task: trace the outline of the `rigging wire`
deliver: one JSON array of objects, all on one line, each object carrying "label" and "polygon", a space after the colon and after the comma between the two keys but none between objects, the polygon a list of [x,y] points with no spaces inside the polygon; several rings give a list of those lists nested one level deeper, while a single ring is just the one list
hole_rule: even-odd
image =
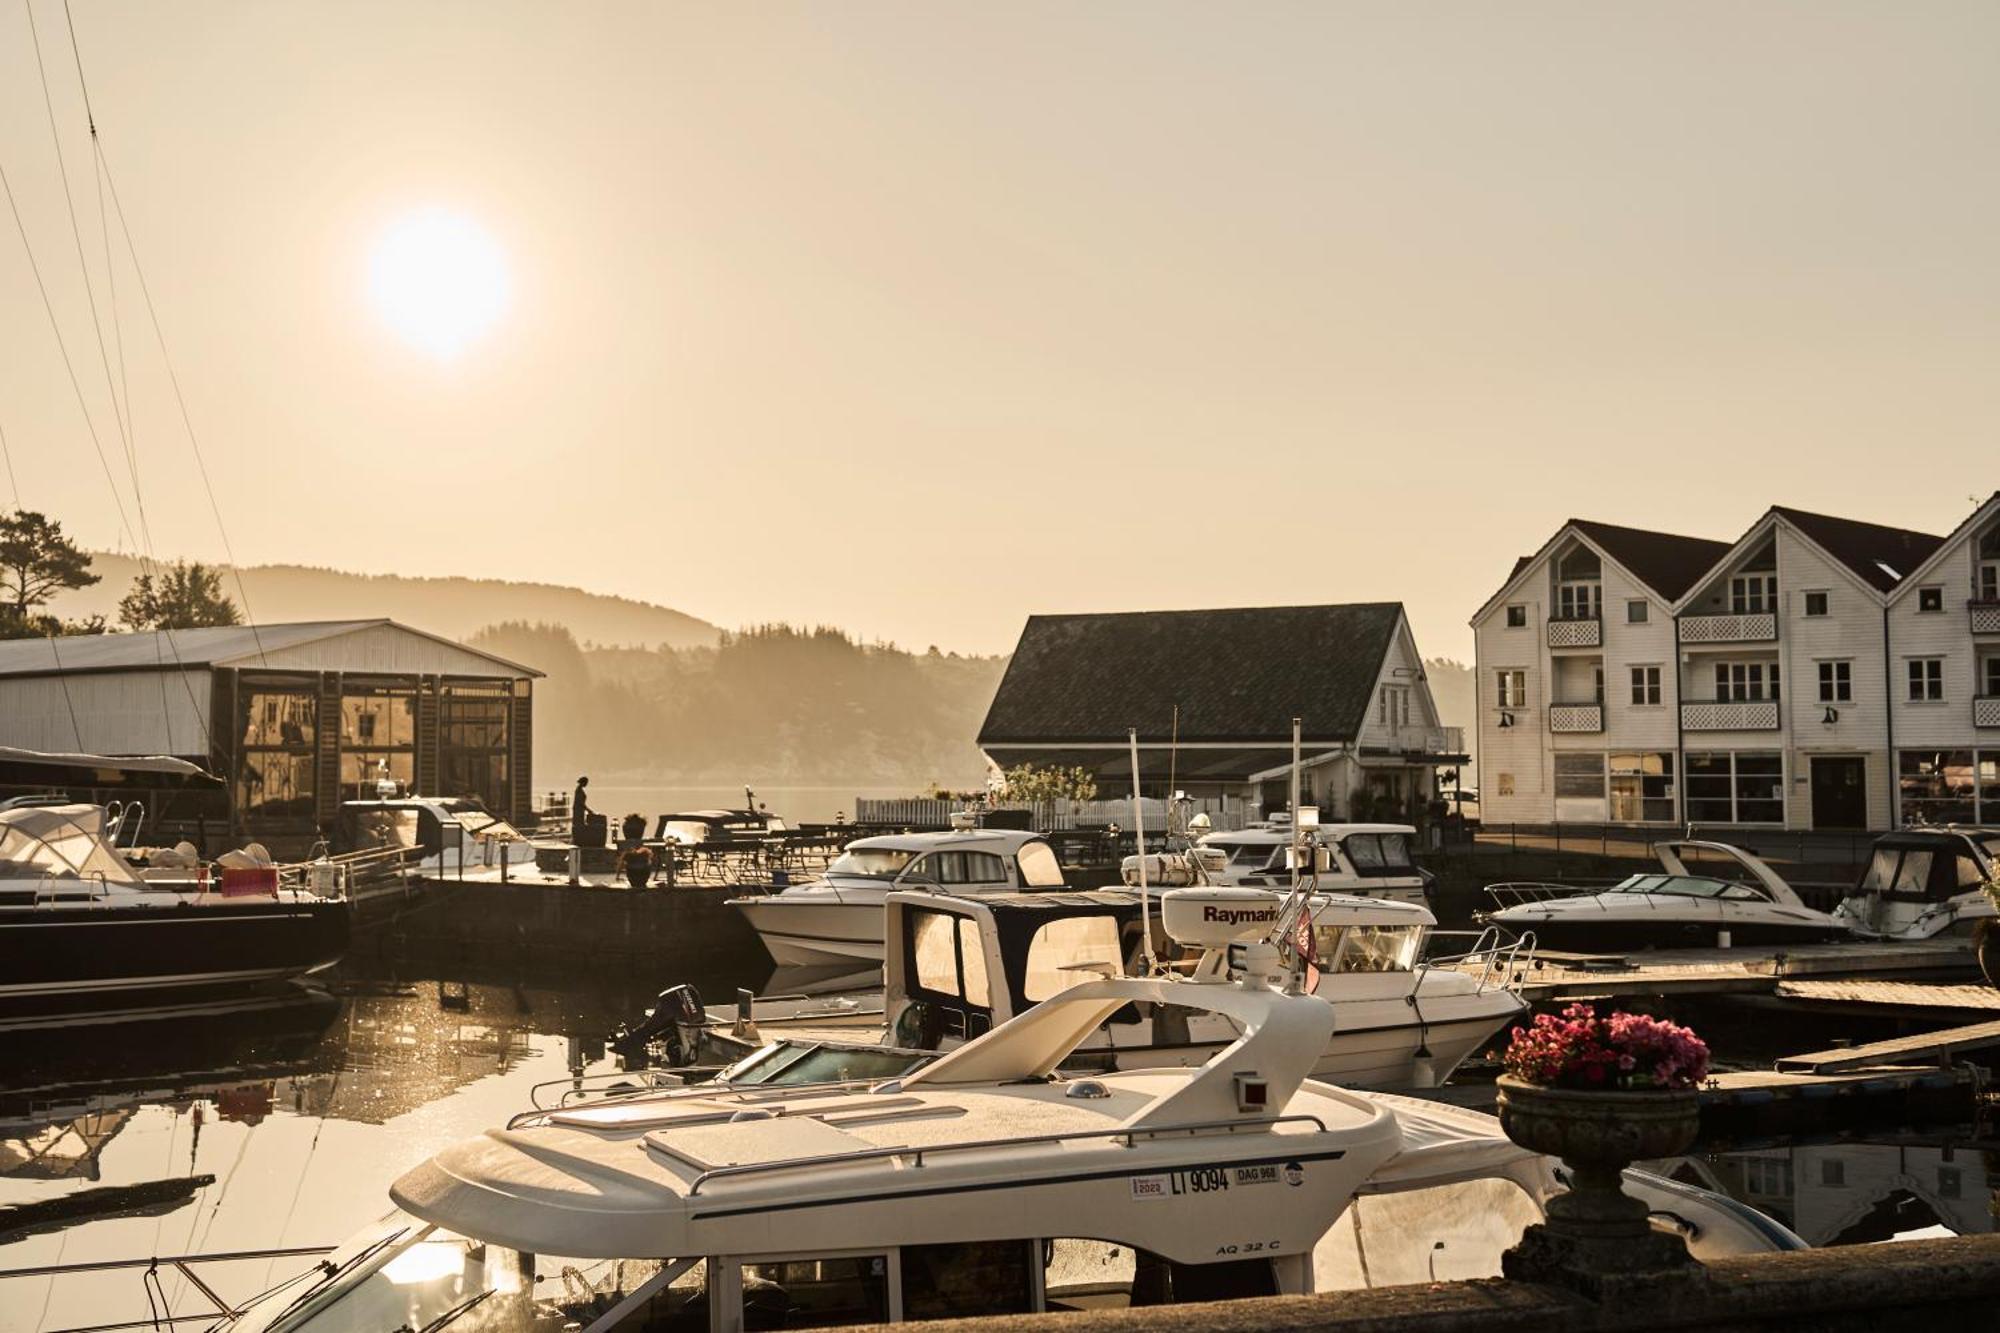
[{"label": "rigging wire", "polygon": [[4,424],[0,424],[0,460],[4,460],[12,500],[11,509],[20,510],[20,494],[10,449],[5,435]]}]

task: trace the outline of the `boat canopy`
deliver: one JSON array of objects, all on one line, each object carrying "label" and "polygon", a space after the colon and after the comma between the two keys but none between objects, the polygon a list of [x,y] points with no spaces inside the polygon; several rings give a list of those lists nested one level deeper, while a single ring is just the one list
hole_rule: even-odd
[{"label": "boat canopy", "polygon": [[0,745],[0,783],[11,785],[47,784],[57,786],[80,784],[96,787],[131,786],[224,786],[223,780],[190,761],[168,756],[115,756],[70,752],[50,752]]},{"label": "boat canopy", "polygon": [[82,803],[0,809],[0,878],[30,878],[97,879],[103,882],[141,886],[140,876],[106,842],[103,833],[105,813],[102,807]]}]

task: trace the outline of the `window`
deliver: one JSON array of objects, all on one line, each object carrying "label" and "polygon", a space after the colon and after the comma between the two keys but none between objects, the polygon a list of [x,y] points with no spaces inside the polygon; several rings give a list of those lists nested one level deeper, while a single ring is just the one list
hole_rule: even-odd
[{"label": "window", "polygon": [[1782,824],[1784,815],[1782,755],[1769,752],[1714,752],[1690,754],[1687,758],[1686,814],[1689,821],[1696,823]]},{"label": "window", "polygon": [[291,689],[262,684],[240,692],[237,703],[241,739],[235,777],[237,810],[247,817],[311,819],[315,810],[315,757],[317,700],[310,688]]},{"label": "window", "polygon": [[1600,753],[1559,752],[1555,753],[1555,796],[1559,799],[1602,799],[1605,794],[1605,756]]},{"label": "window", "polygon": [[999,856],[989,853],[973,851],[945,851],[931,853],[920,862],[912,873],[916,878],[928,878],[941,885],[982,884],[1008,883],[1005,861]]},{"label": "window", "polygon": [[1934,702],[1943,700],[1943,658],[1913,658],[1908,661],[1908,699],[1914,702]]},{"label": "window", "polygon": [[476,797],[490,811],[503,814],[510,809],[509,722],[513,703],[506,687],[467,684],[449,684],[439,698],[439,746],[441,795]]},{"label": "window", "polygon": [[1522,628],[1527,626],[1527,607],[1523,604],[1510,604],[1505,609],[1505,624],[1507,628]]},{"label": "window", "polygon": [[801,1327],[831,1327],[888,1322],[889,1316],[887,1255],[817,1257],[742,1265],[746,1324],[761,1328],[760,1315],[747,1309],[757,1298],[757,1291],[782,1291],[784,1323]]},{"label": "window", "polygon": [[1515,795],[1515,775],[1510,772],[1501,772],[1496,775],[1496,795],[1500,797],[1511,797]]},{"label": "window", "polygon": [[1370,834],[1350,834],[1340,844],[1358,875],[1366,877],[1406,875],[1415,873],[1408,846],[1407,835],[1400,833]]},{"label": "window", "polygon": [[1844,1160],[1837,1158],[1822,1158],[1821,1163],[1821,1184],[1830,1187],[1845,1187],[1844,1167]]},{"label": "window", "polygon": [[1984,602],[2000,602],[2000,561],[1989,561],[1981,562],[1978,568],[1975,587],[1977,600]]},{"label": "window", "polygon": [[1122,975],[1122,954],[1117,920],[1110,916],[1060,918],[1037,929],[1027,950],[1022,997],[1032,1003],[1044,1000],[1074,986],[1105,976],[1102,965],[1108,965],[1111,975]]},{"label": "window", "polygon": [[1040,1261],[1040,1246],[1033,1241],[1007,1240],[953,1244],[903,1245],[900,1255],[904,1321],[913,1321],[1030,1312],[1034,1309],[1034,1285],[1031,1265]]},{"label": "window", "polygon": [[1635,599],[1627,601],[1627,622],[1631,624],[1640,624],[1647,623],[1649,619],[1649,603],[1642,599]]},{"label": "window", "polygon": [[1501,669],[1496,671],[1497,703],[1500,708],[1520,708],[1526,706],[1525,671],[1518,669]]},{"label": "window", "polygon": [[1730,609],[1733,614],[1755,614],[1776,610],[1777,580],[1775,574],[1745,574],[1730,578]]},{"label": "window", "polygon": [[1829,594],[1824,591],[1809,591],[1804,594],[1804,614],[1808,617],[1826,617],[1829,613]]},{"label": "window", "polygon": [[910,946],[917,984],[920,989],[961,999],[982,1009],[990,1005],[986,965],[975,924],[969,919],[920,908],[912,913]]},{"label": "window", "polygon": [[1779,697],[1777,664],[1758,662],[1720,662],[1715,664],[1716,700],[1728,702],[1763,700],[1767,698],[1775,700]]},{"label": "window", "polygon": [[1751,1158],[1743,1162],[1746,1192],[1767,1197],[1788,1198],[1792,1195],[1794,1181],[1792,1161],[1787,1156],[1776,1158]]},{"label": "window", "polygon": [[1822,661],[1817,664],[1819,701],[1827,703],[1851,702],[1851,664],[1848,660],[1836,661]]},{"label": "window", "polygon": [[[2000,789],[1986,784],[2000,756],[2000,751],[1902,751],[1898,755],[1901,824],[1906,826],[1953,823],[1970,824],[1978,821],[1982,794],[1985,798],[1985,813],[1988,819],[2000,813]],[[1906,863],[1916,854],[1905,855]]]},{"label": "window", "polygon": [[1987,697],[2000,696],[2000,653],[1986,658],[1983,663],[1983,683],[1982,694]]},{"label": "window", "polygon": [[1941,586],[1929,585],[1918,588],[1918,611],[1923,612],[1941,612],[1943,608],[1943,591]]},{"label": "window", "polygon": [[1064,883],[1061,865],[1052,847],[1048,843],[1036,841],[1024,844],[1016,855],[1022,884],[1028,887],[1061,887]]},{"label": "window", "polygon": [[1660,666],[1635,666],[1630,669],[1631,683],[1631,703],[1636,706],[1651,706],[1662,704],[1661,670]]},{"label": "window", "polygon": [[1959,1199],[1962,1193],[1962,1177],[1959,1167],[1940,1165],[1937,1170],[1937,1193],[1941,1199]]},{"label": "window", "polygon": [[[1352,926],[1339,931],[1338,955],[1321,954],[1321,963],[1330,972],[1406,972],[1412,970],[1422,939],[1423,928],[1399,926]],[[1325,936],[1322,932],[1333,928],[1316,926],[1316,949]]]},{"label": "window", "polygon": [[1564,620],[1582,620],[1598,618],[1601,606],[1601,585],[1596,582],[1566,582],[1558,585],[1557,592],[1558,618]]},{"label": "window", "polygon": [[1615,753],[1608,756],[1610,796],[1609,819],[1618,822],[1671,823],[1674,819],[1674,753]]},{"label": "window", "polygon": [[1409,725],[1410,712],[1409,701],[1411,690],[1406,686],[1383,685],[1380,690],[1378,700],[1378,723],[1392,729]]}]

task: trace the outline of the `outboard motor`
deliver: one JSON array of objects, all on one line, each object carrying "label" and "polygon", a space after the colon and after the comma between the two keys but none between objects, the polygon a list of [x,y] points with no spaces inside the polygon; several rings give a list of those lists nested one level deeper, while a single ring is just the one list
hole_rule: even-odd
[{"label": "outboard motor", "polygon": [[698,990],[691,984],[682,983],[661,992],[654,1003],[637,1022],[621,1027],[607,1039],[607,1047],[619,1055],[626,1070],[646,1069],[651,1061],[651,1044],[657,1039],[664,1047],[668,1066],[686,1065],[694,1049],[698,1029],[705,1023],[706,1015]]}]

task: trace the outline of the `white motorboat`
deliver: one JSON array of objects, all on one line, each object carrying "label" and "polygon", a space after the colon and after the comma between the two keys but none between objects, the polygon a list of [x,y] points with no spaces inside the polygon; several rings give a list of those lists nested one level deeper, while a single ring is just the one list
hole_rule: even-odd
[{"label": "white motorboat", "polygon": [[[1325,824],[1312,828],[1318,888],[1344,894],[1426,904],[1432,877],[1412,861],[1417,832],[1412,826],[1396,824]],[[1272,820],[1237,831],[1208,833],[1198,840],[1198,848],[1222,854],[1222,859],[1210,868],[1206,879],[1215,884],[1286,889],[1293,881],[1290,851],[1296,837],[1288,820]]]},{"label": "white motorboat", "polygon": [[[1220,919],[1232,890],[1196,889],[1165,895],[1162,915],[1183,945],[1232,952],[1239,966],[1211,978],[1104,978],[1077,984],[930,1064],[879,1084],[686,1088],[537,1113],[436,1154],[391,1187],[399,1211],[337,1251],[313,1273],[223,1320],[227,1333],[377,1333],[381,1328],[519,1330],[571,1325],[586,1333],[817,1326],[1200,1301],[1397,1281],[1415,1264],[1439,1264],[1436,1277],[1488,1274],[1555,1187],[1553,1164],[1513,1146],[1480,1117],[1342,1089],[1307,1077],[1334,1028],[1333,1008],[1296,990],[1298,963],[1268,939],[1239,942],[1243,923]],[[1200,1067],[1121,1070],[1070,1078],[1057,1072],[1082,1041],[1130,1004],[1220,1015],[1241,1034]],[[1701,1254],[1794,1248],[1797,1238],[1724,1199],[1662,1183]],[[1338,1227],[1359,1194],[1368,1216]]]},{"label": "white motorboat", "polygon": [[[942,1049],[976,1036],[1094,976],[1143,974],[1140,895],[1123,889],[1084,892],[993,895],[979,898],[899,893],[887,897],[884,1009],[892,1043],[902,1048]],[[1436,920],[1426,908],[1405,902],[1315,893],[1310,898],[1313,950],[1307,990],[1336,1010],[1336,1027],[1312,1074],[1351,1087],[1413,1087],[1439,1084],[1526,1008],[1508,983],[1529,951],[1491,931],[1462,958],[1421,961]],[[1120,1069],[1200,1064],[1235,1038],[1224,1017],[1137,1005],[1122,1011],[1080,1043],[1073,1061],[1081,1065]],[[1248,927],[1268,929],[1282,911],[1283,896],[1273,891],[1238,889],[1211,894],[1218,910],[1235,913]],[[1214,978],[1228,967],[1225,949],[1177,951],[1161,936],[1155,946],[1196,979]]]},{"label": "white motorboat", "polygon": [[2000,829],[1958,826],[1905,829],[1877,837],[1869,862],[1856,889],[1836,909],[1834,915],[1865,935],[1896,939],[1924,939],[1947,933],[1968,934],[1977,920],[1994,918],[2000,911],[1981,886],[2000,874]]},{"label": "white motorboat", "polygon": [[[1594,892],[1561,885],[1512,883],[1489,886],[1488,893],[1499,906],[1482,918],[1513,933],[1532,933],[1542,947],[1583,952],[1682,947],[1785,945],[1853,939],[1850,922],[1808,907],[1768,864],[1743,848],[1712,841],[1668,840],[1652,844],[1662,872],[1632,875],[1606,891]],[[1728,873],[1697,873],[1686,862],[1696,852],[1731,862]]]},{"label": "white motorboat", "polygon": [[1012,830],[976,829],[879,836],[854,840],[819,879],[768,895],[729,899],[756,930],[774,960],[782,965],[811,967],[879,963],[883,956],[883,901],[894,890],[913,890],[977,896],[1064,887],[1060,863],[1047,841],[1037,834]]}]

